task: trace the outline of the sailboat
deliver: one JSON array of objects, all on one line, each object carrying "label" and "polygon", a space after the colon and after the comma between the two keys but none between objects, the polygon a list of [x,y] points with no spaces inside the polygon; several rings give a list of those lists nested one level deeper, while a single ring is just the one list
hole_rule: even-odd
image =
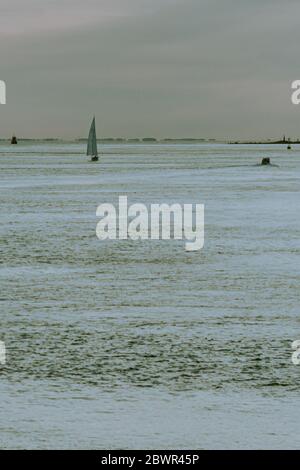
[{"label": "sailboat", "polygon": [[87,149],[87,155],[91,157],[91,161],[98,161],[99,157],[98,158],[97,142],[96,133],[95,120],[95,116],[92,121],[91,125],[88,138]]}]

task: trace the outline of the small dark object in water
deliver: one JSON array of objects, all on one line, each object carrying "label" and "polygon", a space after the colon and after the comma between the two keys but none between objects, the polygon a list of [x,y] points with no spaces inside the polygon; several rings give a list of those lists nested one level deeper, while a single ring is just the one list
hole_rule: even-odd
[{"label": "small dark object in water", "polygon": [[12,144],[17,144],[17,141],[16,136],[12,136],[11,143]]},{"label": "small dark object in water", "polygon": [[97,161],[99,160],[98,156],[93,156],[91,159],[92,162]]},{"label": "small dark object in water", "polygon": [[270,158],[268,157],[264,157],[261,162],[261,165],[270,165]]},{"label": "small dark object in water", "polygon": [[289,144],[287,147],[288,150],[291,150],[291,146]]}]

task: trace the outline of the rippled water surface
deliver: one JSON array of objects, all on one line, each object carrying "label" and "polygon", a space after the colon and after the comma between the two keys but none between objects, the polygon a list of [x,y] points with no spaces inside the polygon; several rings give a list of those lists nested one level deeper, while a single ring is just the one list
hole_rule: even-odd
[{"label": "rippled water surface", "polygon": [[[0,367],[0,446],[6,448],[297,448],[300,434],[299,390],[300,367],[291,363],[291,341],[300,338],[299,306],[300,168],[300,147],[288,152],[282,146],[188,145],[106,145],[99,164],[87,163],[82,144],[21,144],[13,148],[2,143],[0,147],[1,250],[0,296],[1,317],[0,338],[7,347],[7,365]],[[119,195],[127,195],[129,203],[140,202],[147,204],[162,202],[205,203],[205,245],[203,251],[185,252],[183,241],[99,241],[95,234],[97,206],[103,202],[117,203]],[[278,167],[256,167],[262,156],[269,156]]]}]

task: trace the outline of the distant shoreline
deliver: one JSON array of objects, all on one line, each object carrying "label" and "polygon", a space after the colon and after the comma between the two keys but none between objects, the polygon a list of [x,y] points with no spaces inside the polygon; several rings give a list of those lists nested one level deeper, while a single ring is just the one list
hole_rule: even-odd
[{"label": "distant shoreline", "polygon": [[[200,138],[165,138],[161,139],[155,138],[98,138],[96,142],[103,143],[128,143],[132,144],[167,143],[210,143],[225,142],[225,140],[208,139]],[[49,143],[62,142],[87,143],[87,138],[66,139],[60,138],[22,138],[18,137],[18,142],[49,142]],[[10,142],[11,139],[4,138],[0,138],[0,142]]]},{"label": "distant shoreline", "polygon": [[240,141],[228,142],[229,144],[234,145],[280,145],[278,144],[285,145],[291,145],[300,144],[300,140],[293,141],[281,140],[279,141],[254,141],[244,142]]},{"label": "distant shoreline", "polygon": [[[122,143],[131,144],[159,144],[192,143],[190,144],[201,143],[205,144],[214,143],[236,145],[293,145],[300,144],[300,139],[296,140],[282,140],[274,141],[270,140],[264,141],[229,141],[225,139],[215,139],[193,138],[161,138],[163,139],[155,138],[119,138],[98,138],[97,141],[100,144],[118,144]],[[87,143],[87,138],[63,139],[65,138],[21,138],[23,137],[17,139],[19,143],[41,142],[52,143]],[[0,143],[10,143],[11,138],[0,138]]]}]

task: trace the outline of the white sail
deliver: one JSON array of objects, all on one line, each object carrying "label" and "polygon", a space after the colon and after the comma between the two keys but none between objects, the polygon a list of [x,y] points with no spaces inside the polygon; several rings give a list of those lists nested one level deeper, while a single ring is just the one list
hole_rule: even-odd
[{"label": "white sail", "polygon": [[96,131],[95,124],[95,117],[94,117],[92,122],[91,125],[88,138],[87,149],[87,155],[94,156],[98,156],[97,145]]}]

